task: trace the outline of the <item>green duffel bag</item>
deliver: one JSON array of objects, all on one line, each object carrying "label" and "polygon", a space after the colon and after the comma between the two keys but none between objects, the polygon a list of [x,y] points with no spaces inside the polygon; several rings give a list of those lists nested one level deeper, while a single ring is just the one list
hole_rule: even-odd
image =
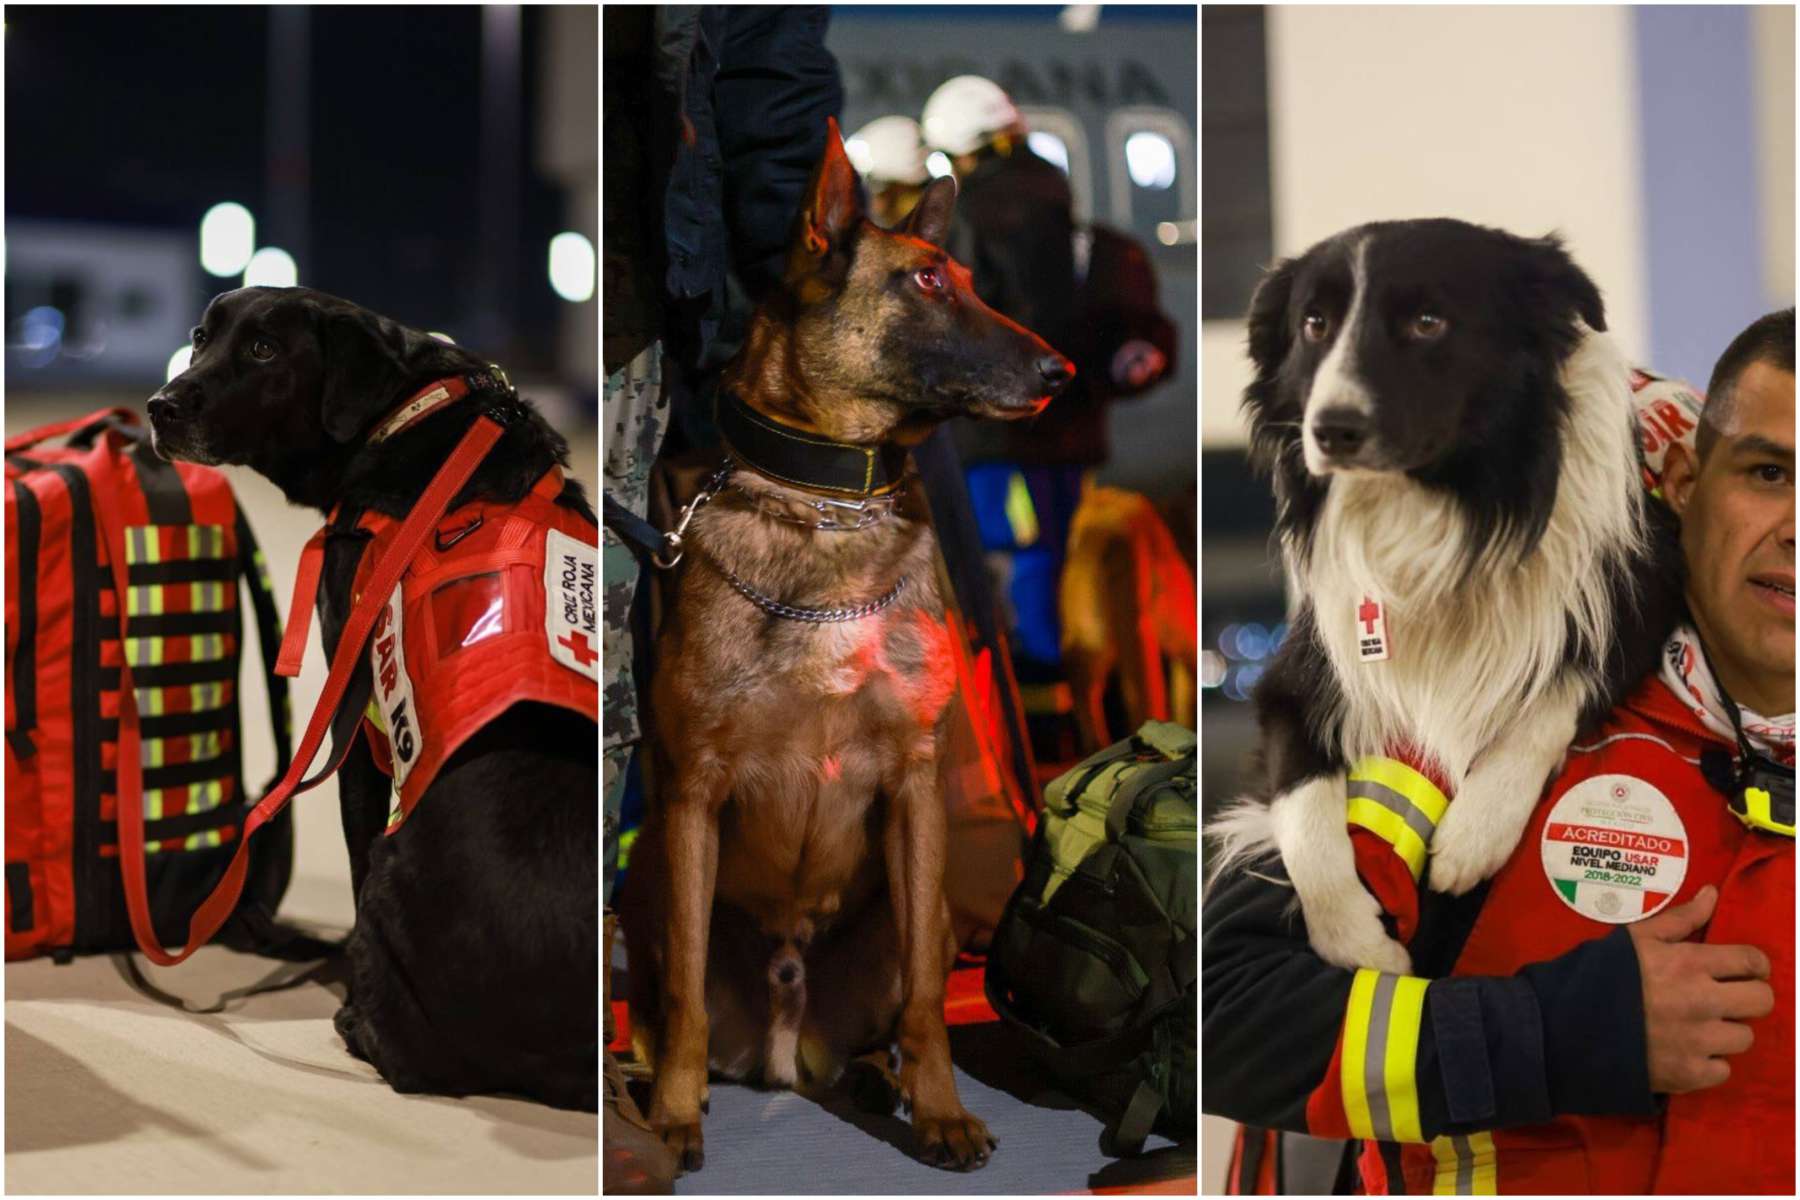
[{"label": "green duffel bag", "polygon": [[1068,1095],[1097,1109],[1107,1120],[1100,1147],[1109,1155],[1135,1155],[1151,1131],[1179,1140],[1191,1139],[1195,1125],[1197,1082],[1197,800],[1195,735],[1179,725],[1151,721],[1133,736],[1092,756],[1050,784],[1022,882],[1007,904],[989,951],[985,982],[987,998],[1002,1020],[1023,1034],[1035,1059]]}]

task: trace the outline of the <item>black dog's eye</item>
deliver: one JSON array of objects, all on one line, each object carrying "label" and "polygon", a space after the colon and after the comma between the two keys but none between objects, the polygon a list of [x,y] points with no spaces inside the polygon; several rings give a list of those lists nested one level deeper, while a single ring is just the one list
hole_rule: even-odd
[{"label": "black dog's eye", "polygon": [[926,292],[935,293],[943,290],[945,282],[939,269],[933,266],[926,266],[915,271],[913,278],[919,287]]},{"label": "black dog's eye", "polygon": [[1302,321],[1302,331],[1307,340],[1317,343],[1323,341],[1328,335],[1330,331],[1330,324],[1328,319],[1322,314],[1312,309],[1304,315]]},{"label": "black dog's eye", "polygon": [[273,358],[277,352],[273,343],[265,338],[257,338],[251,343],[250,352],[253,357],[263,362]]},{"label": "black dog's eye", "polygon": [[1406,329],[1408,335],[1417,340],[1433,340],[1443,335],[1448,330],[1448,322],[1442,317],[1432,312],[1423,312],[1413,317],[1408,323]]},{"label": "black dog's eye", "polygon": [[204,330],[197,328],[191,332],[191,342],[192,348],[196,351],[202,347],[207,339],[207,336]]}]

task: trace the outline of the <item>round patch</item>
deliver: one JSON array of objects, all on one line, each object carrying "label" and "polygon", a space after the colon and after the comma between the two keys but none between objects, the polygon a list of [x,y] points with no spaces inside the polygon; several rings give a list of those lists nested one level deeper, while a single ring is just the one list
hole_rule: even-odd
[{"label": "round patch", "polygon": [[1685,829],[1671,802],[1660,790],[1640,778],[1611,774],[1593,777],[1568,790],[1556,803],[1545,824],[1541,842],[1542,865],[1553,889],[1565,904],[1587,917],[1607,924],[1625,924],[1645,918],[1664,907],[1679,889],[1687,871],[1689,847]]}]

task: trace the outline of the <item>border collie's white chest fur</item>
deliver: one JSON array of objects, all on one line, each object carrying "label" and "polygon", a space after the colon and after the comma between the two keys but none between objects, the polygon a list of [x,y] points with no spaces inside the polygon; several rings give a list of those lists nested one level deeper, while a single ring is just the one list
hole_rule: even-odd
[{"label": "border collie's white chest fur", "polygon": [[[1315,633],[1339,682],[1343,700],[1335,717],[1343,756],[1349,762],[1403,745],[1431,757],[1447,779],[1460,779],[1499,733],[1506,714],[1525,714],[1566,673],[1574,638],[1590,659],[1602,656],[1614,630],[1607,594],[1592,582],[1624,569],[1643,543],[1641,490],[1635,480],[1626,364],[1608,335],[1590,331],[1564,372],[1572,407],[1563,437],[1563,466],[1554,507],[1541,542],[1520,560],[1514,551],[1490,555],[1465,577],[1466,520],[1451,497],[1397,473],[1350,472],[1334,475],[1307,554],[1290,538],[1284,548],[1290,579],[1313,612]],[[1378,600],[1385,608],[1389,658],[1363,662],[1358,651],[1358,613],[1365,596]],[[1579,702],[1590,700],[1600,681],[1577,679]]]}]

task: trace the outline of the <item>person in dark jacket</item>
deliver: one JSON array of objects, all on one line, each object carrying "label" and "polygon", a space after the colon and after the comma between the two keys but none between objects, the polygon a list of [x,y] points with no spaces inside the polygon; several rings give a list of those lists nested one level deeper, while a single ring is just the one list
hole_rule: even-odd
[{"label": "person in dark jacket", "polygon": [[927,100],[920,123],[929,146],[948,157],[960,183],[957,213],[946,248],[970,269],[976,291],[989,305],[1036,332],[1076,364],[1076,379],[1039,417],[998,429],[972,422],[957,423],[953,432],[985,546],[1004,567],[1013,622],[1015,659],[1021,679],[1043,683],[1058,676],[1060,621],[1057,607],[1067,534],[1082,493],[1082,475],[1106,461],[1109,451],[1107,405],[1114,399],[1140,393],[1168,376],[1176,353],[1175,328],[1158,306],[1156,280],[1148,258],[1134,240],[1100,226],[1076,227],[1070,184],[1063,170],[1031,151],[1026,122],[1006,92],[988,79],[970,75],[947,80]]}]

